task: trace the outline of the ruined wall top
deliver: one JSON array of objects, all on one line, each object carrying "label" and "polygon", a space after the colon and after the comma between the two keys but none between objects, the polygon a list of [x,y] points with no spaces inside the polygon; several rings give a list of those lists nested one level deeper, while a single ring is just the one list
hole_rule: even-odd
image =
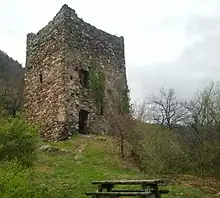
[{"label": "ruined wall top", "polygon": [[69,5],[64,4],[60,10],[52,20],[43,28],[37,33],[29,33],[27,36],[27,45],[39,44],[39,40],[43,38],[51,32],[54,28],[58,28],[60,26],[64,27],[64,31],[68,34],[73,34],[76,39],[80,40],[76,47],[81,50],[88,51],[86,50],[98,51],[97,55],[99,56],[101,55],[116,56],[117,59],[124,59],[124,39],[122,36],[120,37],[110,34],[95,27],[79,18],[74,10],[67,6]]}]

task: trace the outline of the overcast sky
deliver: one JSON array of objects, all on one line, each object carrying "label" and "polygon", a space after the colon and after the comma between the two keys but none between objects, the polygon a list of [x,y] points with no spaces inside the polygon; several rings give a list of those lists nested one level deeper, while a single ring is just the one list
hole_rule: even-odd
[{"label": "overcast sky", "polygon": [[79,17],[100,29],[119,36],[124,36],[125,40],[125,51],[128,81],[131,91],[132,100],[141,100],[146,94],[155,93],[163,86],[167,88],[174,88],[177,92],[178,96],[182,98],[189,98],[197,88],[212,80],[220,80],[220,0],[111,0],[111,1],[99,0],[0,0],[0,49],[4,51],[24,65],[25,61],[26,34],[30,32],[36,33],[52,19],[64,3],[65,3],[75,10]]}]

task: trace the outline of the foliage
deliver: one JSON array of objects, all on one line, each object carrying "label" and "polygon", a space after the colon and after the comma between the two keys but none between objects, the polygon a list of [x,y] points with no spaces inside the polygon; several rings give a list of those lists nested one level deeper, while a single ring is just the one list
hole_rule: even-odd
[{"label": "foliage", "polygon": [[5,53],[0,50],[0,102],[0,115],[14,115],[19,111],[21,110],[22,101],[23,89],[23,83],[24,73],[23,69],[19,63],[11,58]]},{"label": "foliage", "polygon": [[25,198],[34,197],[32,198],[54,197],[48,194],[48,189],[43,186],[39,183],[34,182],[36,175],[35,171],[31,168],[36,161],[38,137],[36,127],[26,124],[21,115],[16,117],[8,117],[0,118],[0,178],[1,176],[0,185],[0,197],[5,198],[18,197]]},{"label": "foliage", "polygon": [[132,139],[130,140],[135,147],[135,151],[139,156],[140,161],[139,162],[139,166],[142,171],[146,171],[152,174],[167,174],[180,173],[184,173],[184,168],[189,165],[186,163],[187,159],[185,153],[182,149],[181,145],[177,144],[173,137],[173,133],[169,129],[163,128],[158,127],[153,125],[147,125],[143,123],[137,123],[133,130],[137,137],[139,132],[139,141]]},{"label": "foliage", "polygon": [[[136,112],[135,116],[137,120],[136,124],[131,134],[130,143],[134,149],[136,156],[139,156],[138,164],[142,169],[156,173],[185,173],[196,174],[200,176],[209,175],[220,177],[220,170],[219,166],[220,160],[220,145],[219,141],[220,135],[219,131],[220,121],[220,83],[213,83],[196,93],[194,99],[190,101],[181,102],[174,96],[174,92],[168,91],[162,92],[167,94],[162,94],[162,96],[154,99],[151,106],[145,105],[140,105],[141,109],[136,109],[140,112]],[[154,125],[141,122],[144,116],[144,120],[157,121],[157,124],[162,124],[163,128],[159,128]],[[150,110],[155,116],[148,119],[145,117]],[[178,124],[175,120],[179,120],[179,126]],[[158,108],[153,108],[155,104]]]},{"label": "foliage", "polygon": [[132,107],[130,101],[131,103],[130,98],[130,90],[127,83],[127,80],[125,80],[125,85],[123,90],[122,91],[120,99],[120,111],[125,113],[129,113],[127,114],[131,113],[131,109]]},{"label": "foliage", "polygon": [[105,80],[105,76],[104,74],[97,65],[97,64],[94,58],[92,61],[92,62],[90,70],[89,81],[90,87],[92,91],[94,98],[95,98],[96,106],[99,112],[101,113],[100,111],[104,104],[104,99],[105,95],[104,94]]},{"label": "foliage", "polygon": [[14,117],[16,118],[8,118],[0,119],[0,161],[6,161],[15,160],[15,159],[21,164],[25,166],[31,166],[34,161],[36,158],[36,150],[37,136],[37,132],[36,128],[30,125],[26,124],[24,120],[23,119],[19,117]]},{"label": "foliage", "polygon": [[[220,151],[219,147],[219,143],[206,141],[201,144],[198,144],[192,149],[189,142],[187,145],[186,141],[179,137],[178,136],[175,131],[165,130],[167,131],[159,130],[151,130],[153,131],[148,131],[144,138],[141,142],[138,151],[136,150],[141,157],[141,161],[140,166],[142,170],[154,173],[164,174],[185,173],[197,175],[202,176],[220,176],[220,170],[218,165],[220,161],[219,157]],[[212,169],[209,168],[212,167]]]},{"label": "foliage", "polygon": [[35,198],[53,197],[48,194],[48,192],[47,188],[33,181],[36,176],[36,173],[32,170],[31,169],[27,169],[22,166],[14,160],[13,161],[2,163],[0,169],[0,178],[1,176],[0,184],[1,188],[0,193],[0,197],[3,198],[19,197],[20,198],[30,198],[28,197]]},{"label": "foliage", "polygon": [[[54,147],[62,149],[67,152],[53,154],[39,151],[39,157],[33,169],[25,169],[15,161],[11,161],[0,165],[0,175],[1,179],[0,184],[1,188],[0,197],[5,198],[17,197],[26,198],[32,197],[35,198],[64,198],[83,198],[86,191],[94,191],[95,187],[91,184],[91,180],[118,179],[138,179],[155,178],[155,175],[147,175],[137,170],[135,166],[133,166],[128,158],[122,159],[119,157],[120,153],[116,148],[118,141],[108,136],[104,142],[102,139],[104,137],[95,137],[89,138],[77,135],[71,139],[64,142],[53,142],[47,143]],[[191,187],[168,186],[168,188],[172,192],[167,196],[163,197],[177,198],[181,197],[198,197],[205,198],[212,197],[202,192]]]},{"label": "foliage", "polygon": [[[66,153],[53,155],[46,153],[40,153],[40,157],[38,162],[36,165],[36,170],[38,173],[36,178],[36,182],[41,184],[41,186],[45,186],[50,190],[49,193],[53,193],[56,198],[60,197],[75,198],[81,198],[85,197],[85,191],[95,191],[95,186],[91,185],[91,180],[120,179],[138,179],[155,178],[155,175],[147,175],[143,172],[137,171],[136,167],[132,165],[128,158],[120,159],[120,151],[116,148],[118,141],[110,137],[105,137],[106,141],[101,140],[104,137],[95,137],[89,138],[78,135],[69,140],[64,142],[50,143],[55,147],[66,150]],[[168,188],[173,191],[169,195],[164,197],[176,198],[181,197],[197,197],[199,194],[201,198],[206,198],[210,197],[199,190],[197,190],[190,187],[187,188],[174,186],[169,186]],[[78,158],[74,158],[77,154]],[[82,152],[79,154],[79,149]]]}]

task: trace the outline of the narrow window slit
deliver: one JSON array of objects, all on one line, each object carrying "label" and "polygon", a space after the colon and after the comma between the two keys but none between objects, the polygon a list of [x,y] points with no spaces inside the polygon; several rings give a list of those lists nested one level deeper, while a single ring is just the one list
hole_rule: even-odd
[{"label": "narrow window slit", "polygon": [[42,74],[39,74],[40,82],[41,84],[43,81]]}]

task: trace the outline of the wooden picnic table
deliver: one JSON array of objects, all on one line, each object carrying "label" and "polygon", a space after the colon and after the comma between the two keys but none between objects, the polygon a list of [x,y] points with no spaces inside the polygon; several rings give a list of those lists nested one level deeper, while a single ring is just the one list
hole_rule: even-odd
[{"label": "wooden picnic table", "polygon": [[[102,196],[107,197],[112,197],[129,196],[133,196],[148,197],[152,195],[153,195],[157,198],[161,198],[161,194],[167,193],[170,191],[166,190],[160,190],[158,185],[164,183],[164,180],[158,179],[154,179],[156,180],[112,180],[94,181],[90,182],[94,185],[98,185],[98,188],[96,192],[86,193],[86,195],[93,195],[93,197],[98,197]],[[141,185],[142,189],[133,190],[129,189],[114,189],[116,185]]]},{"label": "wooden picnic table", "polygon": [[120,184],[118,185],[122,184],[120,185],[126,184],[124,185],[129,184],[134,184],[132,185],[139,184],[155,184],[164,183],[164,180],[159,179],[155,179],[153,180],[109,180],[93,181],[90,183],[95,184],[116,184],[114,185]]}]

